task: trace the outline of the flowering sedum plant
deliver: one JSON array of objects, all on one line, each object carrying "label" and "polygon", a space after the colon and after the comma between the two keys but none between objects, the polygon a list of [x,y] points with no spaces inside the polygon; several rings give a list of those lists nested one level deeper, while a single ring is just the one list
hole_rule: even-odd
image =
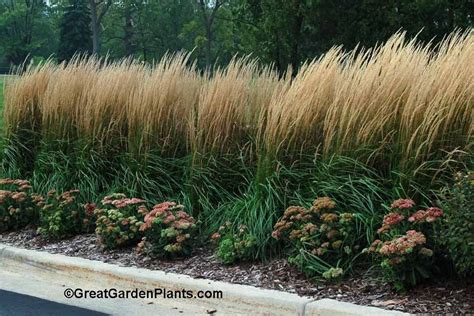
[{"label": "flowering sedum plant", "polygon": [[336,203],[328,197],[322,197],[316,199],[309,209],[299,206],[291,206],[285,210],[282,218],[275,224],[272,238],[283,241],[288,248],[290,253],[289,262],[295,265],[304,272],[309,275],[321,275],[328,279],[334,279],[338,278],[344,274],[343,269],[339,267],[339,263],[345,258],[352,256],[356,247],[353,233],[355,224],[355,214],[349,213],[340,213],[336,212]]},{"label": "flowering sedum plant", "polygon": [[0,179],[0,187],[2,188],[0,191],[0,232],[10,230],[14,230],[22,228],[31,223],[35,223],[38,216],[38,209],[36,205],[37,200],[41,197],[30,192],[32,188],[30,184],[27,180],[13,179]]},{"label": "flowering sedum plant", "polygon": [[38,232],[39,233],[49,238],[58,239],[69,237],[74,235],[93,231],[95,221],[94,214],[95,204],[85,204],[78,203],[77,196],[80,190],[72,190],[57,194],[56,190],[52,190],[47,193],[45,198],[41,197],[37,197],[37,204],[40,208],[40,216]]},{"label": "flowering sedum plant", "polygon": [[217,250],[216,255],[224,264],[231,264],[240,261],[250,260],[253,259],[254,250],[256,243],[256,238],[248,232],[246,225],[239,225],[237,231],[234,230],[231,222],[228,221],[219,228],[218,232],[214,233],[211,238],[217,245]]},{"label": "flowering sedum plant", "polygon": [[145,205],[146,201],[138,198],[127,198],[124,194],[116,193],[105,197],[101,202],[101,207],[95,210],[95,214],[97,218],[95,231],[103,247],[107,249],[111,249],[129,245],[134,245],[139,241],[143,234],[139,230],[143,222],[143,217],[148,211]]},{"label": "flowering sedum plant", "polygon": [[381,238],[374,241],[366,251],[375,255],[376,260],[380,265],[387,280],[393,284],[397,290],[402,290],[409,286],[416,285],[420,279],[425,279],[430,277],[430,272],[432,265],[433,250],[429,246],[429,241],[426,237],[431,235],[433,231],[433,224],[439,220],[443,215],[443,211],[435,207],[415,211],[415,205],[414,201],[407,199],[395,200],[391,205],[391,212],[384,216],[382,227],[377,231]]},{"label": "flowering sedum plant", "polygon": [[139,229],[144,235],[143,239],[139,244],[137,250],[140,253],[144,253],[153,256],[171,257],[188,255],[192,252],[193,238],[197,227],[195,219],[186,212],[183,205],[178,205],[173,202],[164,202],[154,206],[152,210],[144,216],[144,220]]}]

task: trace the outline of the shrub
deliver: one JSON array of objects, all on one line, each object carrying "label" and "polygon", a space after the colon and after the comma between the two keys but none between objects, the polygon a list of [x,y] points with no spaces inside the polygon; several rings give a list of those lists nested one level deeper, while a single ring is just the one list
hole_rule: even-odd
[{"label": "shrub", "polygon": [[103,206],[95,211],[97,218],[95,231],[99,238],[99,242],[107,249],[111,249],[129,245],[134,245],[139,241],[142,235],[139,229],[143,223],[143,217],[148,211],[146,208],[144,200],[136,198],[128,198],[123,194],[119,193],[115,193],[104,198],[101,203]]},{"label": "shrub", "polygon": [[184,206],[171,202],[164,202],[154,206],[152,210],[145,215],[144,222],[140,227],[140,231],[143,232],[144,236],[138,247],[137,251],[153,256],[165,256],[163,257],[188,255],[191,253],[197,225],[194,218],[184,211]]},{"label": "shrub", "polygon": [[382,227],[377,231],[381,238],[374,241],[366,251],[375,255],[375,259],[382,269],[386,280],[394,285],[396,290],[403,290],[420,282],[420,280],[430,278],[433,267],[433,253],[432,246],[433,226],[443,215],[443,211],[435,207],[431,207],[424,210],[419,210],[415,212],[415,204],[413,200],[407,199],[400,199],[393,202],[390,207],[392,212],[384,216]]},{"label": "shrub", "polygon": [[256,238],[248,232],[247,226],[240,224],[236,232],[233,228],[233,225],[229,222],[227,222],[219,228],[218,232],[214,233],[211,237],[214,242],[217,242],[217,248],[216,255],[224,264],[231,264],[240,261],[253,260],[254,256],[256,244]]},{"label": "shrub", "polygon": [[1,179],[0,182],[0,186],[7,188],[9,190],[0,190],[0,232],[10,230],[15,230],[36,222],[38,215],[38,209],[36,205],[41,199],[40,195],[33,194],[30,192],[32,188],[29,182],[25,180]]},{"label": "shrub", "polygon": [[87,233],[93,231],[95,220],[94,216],[95,204],[79,204],[77,196],[80,190],[72,190],[57,194],[56,190],[52,190],[47,193],[46,198],[42,199],[37,205],[41,207],[38,233],[39,233],[49,238],[58,239],[69,237],[81,233]]},{"label": "shrub", "polygon": [[340,213],[336,212],[336,203],[331,199],[327,197],[322,197],[316,199],[309,209],[299,206],[291,206],[285,210],[283,216],[275,225],[275,229],[272,234],[274,238],[283,241],[290,255],[289,262],[295,265],[309,276],[320,275],[326,278],[331,279],[339,277],[346,272],[339,265],[344,262],[346,258],[354,256],[357,246],[355,243],[356,239],[354,234],[355,226],[355,214],[349,213]]},{"label": "shrub", "polygon": [[474,177],[474,173],[470,172],[466,173],[458,173],[455,177],[456,182],[453,186],[445,188],[440,195],[440,202],[445,212],[445,221],[442,227],[440,236],[443,244],[448,250],[455,267],[458,274],[465,276],[474,274]]}]

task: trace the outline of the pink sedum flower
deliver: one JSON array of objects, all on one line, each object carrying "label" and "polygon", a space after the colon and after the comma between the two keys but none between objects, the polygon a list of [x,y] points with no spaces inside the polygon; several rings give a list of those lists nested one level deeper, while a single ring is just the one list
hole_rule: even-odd
[{"label": "pink sedum flower", "polygon": [[442,210],[436,207],[431,207],[426,210],[427,215],[426,220],[429,223],[434,222],[437,218],[442,217],[444,214]]},{"label": "pink sedum flower", "polygon": [[399,200],[395,200],[391,205],[391,209],[408,209],[412,208],[415,204],[415,203],[413,200],[409,199],[397,199]]},{"label": "pink sedum flower", "polygon": [[422,210],[420,210],[410,216],[408,220],[409,222],[414,223],[419,223],[424,221],[426,217],[427,214],[426,211]]},{"label": "pink sedum flower", "polygon": [[425,223],[430,223],[434,222],[437,218],[442,217],[444,214],[442,210],[436,207],[431,207],[426,210],[420,210],[415,213],[408,218],[409,222],[416,223],[422,223],[427,222]]},{"label": "pink sedum flower", "polygon": [[383,223],[383,225],[392,226],[390,225],[395,225],[401,222],[405,219],[405,218],[406,217],[401,214],[393,212],[394,213],[390,213],[384,216]]},{"label": "pink sedum flower", "polygon": [[211,236],[211,239],[216,240],[220,238],[221,238],[221,233],[220,235],[217,231],[215,234],[214,232]]}]

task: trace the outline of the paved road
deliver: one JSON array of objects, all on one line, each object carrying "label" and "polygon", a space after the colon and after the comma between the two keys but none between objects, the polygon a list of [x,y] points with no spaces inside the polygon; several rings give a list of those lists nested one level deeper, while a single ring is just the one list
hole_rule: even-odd
[{"label": "paved road", "polygon": [[0,316],[41,316],[45,315],[50,316],[61,316],[65,315],[76,316],[101,316],[106,314],[77,307],[62,304],[30,296],[8,291],[0,290]]},{"label": "paved road", "polygon": [[[65,288],[100,289],[118,287],[114,283],[110,284],[105,281],[98,282],[93,278],[74,278],[72,274],[67,277],[49,269],[39,268],[34,265],[25,266],[14,262],[10,265],[10,261],[0,259],[0,316],[31,316],[51,315],[55,316],[84,315],[112,315],[125,316],[134,315],[147,316],[164,315],[168,316],[205,315],[208,308],[191,304],[177,300],[101,299],[67,299],[64,295]],[[25,277],[25,269],[28,269],[28,277]],[[131,285],[126,289],[131,289],[135,285]]]}]

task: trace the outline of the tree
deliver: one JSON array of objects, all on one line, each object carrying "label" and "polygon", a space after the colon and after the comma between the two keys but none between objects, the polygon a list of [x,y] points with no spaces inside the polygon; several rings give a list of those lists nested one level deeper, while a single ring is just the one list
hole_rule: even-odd
[{"label": "tree", "polygon": [[4,57],[7,62],[13,64],[18,65],[24,62],[30,57],[32,53],[38,50],[46,39],[49,32],[47,28],[47,8],[44,0],[30,0],[26,1],[8,0],[4,0],[0,2],[0,44],[4,53]]},{"label": "tree", "polygon": [[123,28],[124,32],[123,40],[125,51],[125,56],[132,56],[135,50],[133,40],[134,33],[133,28],[133,18],[134,8],[133,4],[129,1],[125,0],[124,2],[124,6],[123,10],[124,14],[124,24]]},{"label": "tree", "polygon": [[[88,4],[90,12],[90,31],[83,30],[92,37],[92,51],[97,54],[106,53],[113,59],[131,56],[147,61],[157,60],[167,52],[175,52],[181,50],[192,51],[199,67],[208,67],[214,63],[225,65],[234,54],[255,56],[263,63],[272,63],[283,73],[291,66],[295,75],[303,60],[317,57],[335,45],[341,45],[346,49],[352,49],[358,45],[367,47],[384,41],[399,29],[406,30],[409,37],[417,35],[420,41],[437,41],[455,29],[472,27],[474,7],[473,0],[346,0],[337,1],[331,0],[81,0]],[[61,16],[71,0],[0,0],[0,60],[18,64],[30,55],[46,57],[53,52],[57,52],[57,42],[63,29]],[[69,29],[79,27],[70,23]]]},{"label": "tree", "polygon": [[90,24],[91,22],[89,10],[84,0],[70,0],[70,5],[66,7],[60,27],[60,40],[58,52],[58,57],[59,61],[69,60],[77,53],[79,54],[90,53],[92,48]]},{"label": "tree", "polygon": [[215,20],[218,12],[221,7],[228,1],[225,0],[199,0],[198,3],[201,11],[205,29],[206,35],[206,65],[210,66],[212,62],[212,50],[213,36],[214,28],[213,30]]},{"label": "tree", "polygon": [[102,22],[103,29],[102,38],[102,51],[112,58],[119,58],[125,56],[133,56],[149,62],[160,58],[167,52],[174,52],[182,50],[192,51],[196,34],[187,32],[187,25],[195,20],[201,25],[201,17],[198,13],[194,0],[122,0],[114,2]]},{"label": "tree", "polygon": [[309,3],[313,1],[305,0],[245,0],[244,4],[240,13],[240,19],[251,21],[254,27],[248,30],[254,34],[256,46],[253,51],[264,61],[273,63],[281,73],[287,70],[288,65],[292,65],[294,75],[298,70],[302,54],[301,49],[304,40],[309,34],[302,34],[307,29],[307,16],[310,9]]},{"label": "tree", "polygon": [[246,50],[266,62],[273,62],[282,73],[291,65],[295,74],[303,60],[312,59],[322,54],[335,45],[341,45],[347,50],[355,48],[357,45],[369,47],[387,40],[392,35],[400,29],[406,31],[409,37],[418,36],[418,40],[428,42],[434,38],[434,42],[438,41],[455,29],[472,27],[474,4],[473,0],[389,0],[385,1],[371,0],[346,0],[342,1],[326,0],[234,0],[231,4],[240,3],[236,7],[236,23],[244,21],[239,29],[239,35],[246,38]]},{"label": "tree", "polygon": [[432,41],[433,37],[435,42],[440,40],[447,34],[458,28],[466,28],[472,25],[472,21],[474,9],[474,2],[470,0],[390,0],[381,2],[377,0],[344,1],[318,0],[312,15],[308,15],[309,22],[314,28],[314,32],[308,43],[308,51],[312,53],[322,53],[334,45],[343,45],[345,49],[351,49],[359,44],[363,46],[372,46],[386,40],[393,34],[399,30],[405,30],[410,37],[418,34],[418,39],[424,42]]},{"label": "tree", "polygon": [[113,2],[112,0],[89,0],[91,12],[91,16],[92,22],[91,21],[92,30],[93,52],[95,54],[100,54],[101,48],[101,24],[103,19],[107,12],[110,8]]}]

